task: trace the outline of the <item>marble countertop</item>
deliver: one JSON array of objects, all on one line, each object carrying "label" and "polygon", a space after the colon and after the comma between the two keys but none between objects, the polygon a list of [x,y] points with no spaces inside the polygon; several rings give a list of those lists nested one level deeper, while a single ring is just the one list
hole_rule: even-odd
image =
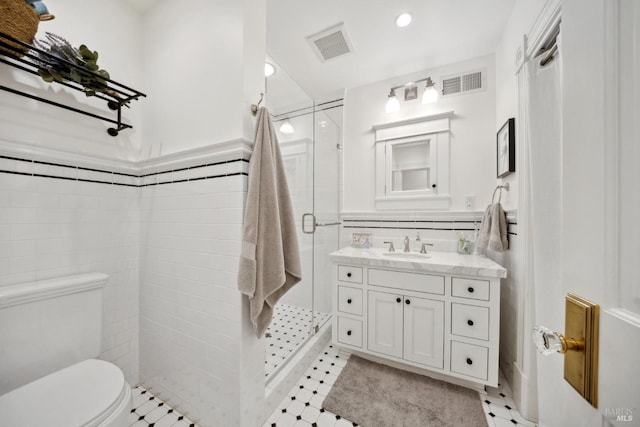
[{"label": "marble countertop", "polygon": [[421,256],[415,253],[407,256],[402,252],[394,252],[395,255],[384,255],[389,251],[381,248],[362,249],[346,247],[330,254],[331,260],[337,263],[375,267],[380,267],[409,269],[422,272],[434,272],[455,275],[467,275],[494,278],[507,278],[507,270],[496,262],[484,256],[476,255],[464,255],[453,252],[443,252],[429,251],[428,256]]}]

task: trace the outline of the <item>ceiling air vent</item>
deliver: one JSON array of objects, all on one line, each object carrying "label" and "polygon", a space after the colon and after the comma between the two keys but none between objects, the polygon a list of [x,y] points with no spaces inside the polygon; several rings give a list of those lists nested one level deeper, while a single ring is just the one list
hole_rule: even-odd
[{"label": "ceiling air vent", "polygon": [[445,96],[460,93],[479,90],[483,89],[483,71],[476,71],[469,73],[447,77],[442,79],[442,94]]},{"label": "ceiling air vent", "polygon": [[344,29],[344,23],[339,24],[307,38],[316,53],[323,62],[351,52],[352,51],[351,44]]}]

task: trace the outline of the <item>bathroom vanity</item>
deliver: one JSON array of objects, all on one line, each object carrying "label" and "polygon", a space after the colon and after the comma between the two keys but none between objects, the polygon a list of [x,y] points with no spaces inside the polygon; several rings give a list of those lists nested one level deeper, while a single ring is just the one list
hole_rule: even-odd
[{"label": "bathroom vanity", "polygon": [[377,361],[414,370],[418,368],[437,373],[439,377],[454,377],[476,386],[497,386],[498,378],[500,300],[500,279],[506,277],[507,271],[500,265],[485,257],[447,252],[431,252],[427,254],[395,252],[379,249],[358,249],[348,247],[330,254],[333,264],[333,343]]}]

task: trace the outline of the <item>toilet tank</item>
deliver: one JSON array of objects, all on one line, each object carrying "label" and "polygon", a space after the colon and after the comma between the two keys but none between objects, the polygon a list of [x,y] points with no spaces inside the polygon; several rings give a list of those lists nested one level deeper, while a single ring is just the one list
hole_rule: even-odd
[{"label": "toilet tank", "polygon": [[95,358],[100,354],[102,323],[102,290],[109,276],[100,272],[77,275],[0,287],[0,395],[60,369],[86,359]]}]

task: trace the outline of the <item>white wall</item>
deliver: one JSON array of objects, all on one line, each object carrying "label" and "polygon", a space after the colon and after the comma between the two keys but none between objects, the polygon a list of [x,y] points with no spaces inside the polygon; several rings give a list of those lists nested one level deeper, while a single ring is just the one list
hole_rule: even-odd
[{"label": "white wall", "polygon": [[[464,210],[464,195],[476,195],[476,209],[483,209],[489,203],[496,181],[495,75],[493,55],[411,74],[347,90],[345,98],[344,127],[344,189],[343,212],[375,212],[375,150],[373,125],[401,120],[445,111],[454,110],[455,114],[451,121],[450,156],[450,178],[451,210]],[[421,105],[420,98],[407,102],[401,101],[400,112],[387,114],[384,107],[390,88],[429,76],[439,84],[440,78],[457,73],[482,69],[486,70],[486,90],[445,97],[441,96],[435,104]],[[420,94],[424,83],[420,83]]]},{"label": "white wall", "polygon": [[143,16],[144,28],[142,46],[145,75],[144,87],[150,94],[144,113],[143,121],[145,129],[143,159],[245,137],[253,138],[253,131],[249,115],[244,113],[251,103],[257,103],[264,81],[263,69],[264,55],[265,2],[260,0],[245,0],[238,2],[219,0],[188,0],[179,2],[161,1]]},{"label": "white wall", "polygon": [[[535,393],[531,396],[530,392],[535,392],[535,372],[528,361],[536,356],[523,354],[532,346],[523,344],[530,342],[530,333],[524,329],[526,295],[524,287],[524,266],[520,264],[521,254],[526,245],[526,237],[520,237],[512,239],[509,255],[501,258],[491,257],[509,269],[509,276],[502,282],[501,309],[500,365],[503,372],[514,393],[514,400],[525,417],[536,419]],[[496,129],[511,117],[515,118],[516,134],[516,171],[502,180],[510,184],[510,191],[505,193],[502,202],[506,209],[517,210],[519,201],[519,178],[522,168],[518,163],[523,146],[521,122],[519,114],[518,81],[516,63],[516,56],[519,48],[523,47],[524,37],[532,28],[547,0],[516,0],[510,17],[504,30],[501,40],[496,48]]]},{"label": "white wall", "polygon": [[[247,304],[235,287],[238,248],[227,243],[240,238],[245,176],[236,176],[227,183],[235,197],[219,199],[217,190],[204,186],[175,184],[176,196],[199,200],[233,208],[234,228],[228,226],[228,216],[197,212],[187,209],[168,212],[162,204],[157,210],[147,205],[139,218],[140,192],[146,200],[167,200],[149,196],[151,189],[128,188],[0,173],[3,194],[0,237],[9,244],[0,251],[0,275],[3,285],[36,277],[83,272],[90,267],[112,275],[105,293],[105,328],[102,358],[115,361],[124,371],[130,384],[138,384],[138,219],[143,218],[145,235],[155,240],[145,246],[153,260],[169,256],[168,263],[143,263],[143,331],[141,338],[145,381],[156,388],[171,382],[177,387],[168,392],[176,406],[206,425],[218,425],[218,416],[228,425],[258,425],[263,417],[264,390],[263,347],[247,325]],[[221,151],[233,149],[226,141],[245,146],[244,139],[253,139],[253,120],[249,108],[264,90],[263,74],[266,4],[265,0],[158,2],[142,17],[123,0],[104,2],[89,0],[60,0],[47,5],[57,20],[41,24],[41,30],[53,30],[78,45],[84,43],[101,54],[99,64],[110,72],[114,79],[149,94],[124,111],[126,121],[135,127],[114,138],[107,135],[108,124],[4,93],[0,101],[0,151],[41,158],[46,154],[87,168],[99,162],[112,180],[118,178],[110,172],[125,169],[135,175],[150,168],[156,171],[187,152],[186,157],[199,160],[210,146],[219,146]],[[102,103],[0,66],[0,83],[59,101],[78,101],[92,112],[110,114]],[[167,253],[159,242],[174,224],[186,224],[199,219],[213,227],[211,240],[183,238],[182,247]],[[177,266],[167,294],[181,296],[173,307],[159,302],[154,288],[167,283],[155,280],[169,266]],[[204,286],[193,274],[199,267],[212,273]],[[157,229],[150,230],[155,214],[167,221]],[[193,367],[187,353],[195,348],[205,351],[192,354],[197,360]],[[170,326],[160,324],[167,317],[178,319]],[[66,251],[55,251],[59,236]],[[156,361],[158,348],[167,357]],[[9,173],[18,166],[4,162]],[[166,368],[166,380],[156,368]],[[193,328],[201,334],[193,340]],[[86,154],[78,164],[76,156]],[[33,256],[41,251],[42,260]]]},{"label": "white wall", "polygon": [[[37,147],[50,147],[107,158],[134,160],[139,157],[141,146],[141,113],[145,100],[131,102],[131,108],[123,108],[123,118],[125,122],[133,125],[133,129],[124,130],[115,138],[108,135],[106,131],[112,124],[5,92],[0,92],[0,144],[4,141],[33,145]],[[105,2],[98,0],[58,0],[47,4],[51,13],[57,16],[55,20],[40,23],[36,38],[43,39],[46,31],[63,36],[75,47],[84,44],[99,53],[98,65],[108,71],[113,79],[128,86],[141,90],[143,79],[141,51],[139,41],[142,34],[141,20],[123,0]],[[87,111],[115,119],[115,112],[108,109],[105,102],[55,84],[47,84],[37,77],[1,64],[0,69],[0,84]]]},{"label": "white wall", "polygon": [[[145,253],[141,279],[141,381],[204,426],[225,425],[231,426],[258,425],[264,416],[264,348],[249,326],[247,301],[237,289],[236,279],[247,176],[234,176],[184,183],[168,184],[143,190],[143,239],[141,243]],[[264,92],[265,24],[266,0],[225,1],[189,0],[180,2],[162,1],[143,15],[144,33],[143,37],[145,89],[153,94],[144,112],[144,147],[142,157],[153,165],[161,155],[174,160],[184,158],[216,163],[227,148],[253,138],[254,119],[248,106],[258,101],[260,92]],[[232,167],[246,167],[246,162],[212,166],[212,176]],[[186,178],[199,170],[184,171]],[[208,151],[217,152],[208,158]]]},{"label": "white wall", "polygon": [[[118,159],[131,160],[138,158],[141,145],[141,102],[131,102],[131,109],[123,108],[124,121],[133,125],[133,129],[122,131],[116,139],[105,132],[111,124],[1,91],[0,100],[0,153],[25,160],[2,159],[0,171],[20,172],[26,175],[0,173],[0,248],[0,286],[93,271],[108,273],[110,277],[103,294],[103,339],[100,357],[113,362],[122,369],[128,382],[135,385],[138,381],[138,221],[137,188],[113,185],[111,162]],[[112,79],[139,89],[142,73],[139,43],[141,29],[139,16],[123,1],[104,2],[96,0],[59,0],[46,4],[57,19],[40,24],[37,38],[43,38],[45,30],[62,36],[75,46],[85,44],[100,55],[98,65],[110,72]],[[97,114],[115,118],[104,102],[60,86],[44,83],[40,78],[1,64],[0,69],[0,84]],[[30,176],[34,174],[101,180],[107,183],[95,183]],[[30,160],[50,161],[71,167],[34,164]],[[99,168],[108,173],[77,170],[76,166]]]},{"label": "white wall", "polygon": [[[126,380],[131,384],[138,384],[138,188],[112,185],[112,174],[78,170],[74,167],[60,167],[17,160],[0,159],[0,286],[11,285],[80,273],[101,272],[109,275],[103,294],[103,315],[102,344],[100,358],[113,362],[123,370]],[[106,181],[101,183],[75,181],[76,177]],[[52,176],[48,178],[28,175],[33,173]],[[23,175],[6,172],[19,172]]]},{"label": "white wall", "polygon": [[[521,123],[519,119],[518,90],[518,82],[516,70],[516,56],[518,49],[522,46],[525,34],[531,30],[537,17],[547,0],[516,0],[511,14],[495,52],[496,72],[496,129],[498,129],[511,117],[515,118],[516,134],[517,135]],[[503,205],[507,209],[518,209],[518,184],[519,168],[516,160],[516,172],[504,178],[503,181],[510,183],[511,189],[507,197],[503,197]],[[522,148],[522,140],[516,136],[516,153]]]},{"label": "white wall", "polygon": [[[141,382],[161,399],[180,408],[189,417],[204,426],[223,425],[239,425],[240,369],[242,297],[236,288],[236,283],[246,176],[230,176],[180,183],[143,187],[141,203],[141,313],[140,317],[141,341]],[[215,175],[248,169],[245,162],[209,167],[206,172],[195,169],[184,177]]]}]

